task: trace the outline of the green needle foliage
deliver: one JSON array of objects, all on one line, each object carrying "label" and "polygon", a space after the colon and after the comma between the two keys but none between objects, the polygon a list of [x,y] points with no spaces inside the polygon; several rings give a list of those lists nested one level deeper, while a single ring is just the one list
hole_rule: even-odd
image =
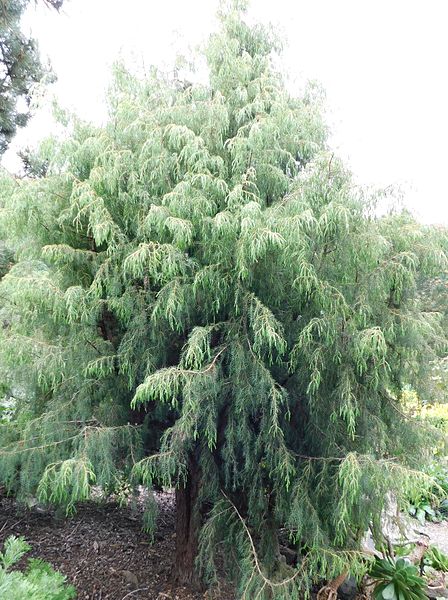
[{"label": "green needle foliage", "polygon": [[[17,128],[25,126],[30,116],[30,104],[33,86],[39,82],[49,71],[42,66],[39,55],[37,45],[34,39],[26,37],[21,30],[20,23],[23,13],[31,0],[1,0],[0,5],[0,156],[6,149],[9,142],[16,132]],[[42,0],[48,6],[59,10],[63,4],[63,0]]]},{"label": "green needle foliage", "polygon": [[[359,190],[340,161],[328,151],[319,95],[311,86],[299,99],[289,94],[271,59],[280,46],[269,29],[244,23],[244,8],[235,3],[221,14],[221,30],[211,36],[205,52],[210,76],[206,85],[179,82],[155,70],[142,82],[119,66],[110,99],[110,119],[103,128],[71,120],[65,139],[45,142],[36,161],[47,161],[46,176],[17,182],[4,178],[1,198],[3,231],[17,251],[17,262],[1,280],[0,295],[9,325],[0,331],[2,378],[17,391],[15,418],[0,430],[0,480],[20,497],[37,492],[44,501],[63,502],[69,510],[88,496],[93,483],[108,489],[125,475],[139,482],[177,487],[179,516],[188,531],[185,555],[196,556],[200,529],[198,568],[209,583],[216,578],[215,558],[223,550],[242,598],[303,598],[312,582],[340,575],[345,569],[361,576],[367,568],[359,543],[369,524],[380,539],[380,513],[392,491],[403,506],[433,482],[419,472],[429,435],[404,417],[400,408],[403,386],[424,384],[425,367],[445,342],[438,314],[421,310],[416,281],[440,273],[447,265],[437,232],[416,223],[407,213],[377,217],[374,198]],[[286,542],[297,548],[297,564],[286,565],[280,553]],[[147,522],[155,523],[152,502]]]},{"label": "green needle foliage", "polygon": [[11,568],[31,549],[23,537],[10,536],[5,542],[4,551],[0,553],[0,597],[10,600],[73,600],[77,595],[74,587],[66,584],[66,577],[54,570],[50,564],[38,559],[29,559],[27,571],[23,572]]}]

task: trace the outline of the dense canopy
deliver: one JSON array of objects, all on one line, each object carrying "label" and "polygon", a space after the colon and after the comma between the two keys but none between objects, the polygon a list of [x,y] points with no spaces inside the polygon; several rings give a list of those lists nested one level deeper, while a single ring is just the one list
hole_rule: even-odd
[{"label": "dense canopy", "polygon": [[[439,233],[420,225],[404,212],[378,216],[375,199],[358,188],[339,159],[328,149],[319,93],[310,85],[299,99],[291,96],[271,60],[279,45],[268,28],[246,25],[243,10],[235,5],[222,13],[220,32],[211,35],[205,51],[209,72],[208,85],[180,81],[154,69],[143,82],[117,66],[108,123],[102,128],[71,119],[65,138],[45,141],[33,161],[46,165],[45,176],[16,181],[5,176],[1,183],[2,231],[16,251],[17,262],[0,282],[2,386],[14,401],[14,418],[0,427],[0,482],[23,497],[37,492],[42,500],[64,504],[70,510],[89,495],[93,484],[111,490],[122,480],[177,487],[179,577],[189,579],[198,550],[197,568],[208,582],[215,578],[215,560],[222,549],[243,598],[297,598],[297,589],[306,594],[310,582],[335,577],[349,568],[356,574],[365,570],[365,559],[358,549],[368,525],[380,537],[379,516],[391,490],[400,501],[426,480],[415,468],[425,459],[422,444],[427,435],[406,419],[399,406],[405,387],[424,383],[424,367],[445,341],[438,313],[422,311],[416,281],[447,269]],[[294,565],[286,565],[281,550],[288,542],[298,550]],[[154,505],[148,502],[147,524],[154,522]]]}]

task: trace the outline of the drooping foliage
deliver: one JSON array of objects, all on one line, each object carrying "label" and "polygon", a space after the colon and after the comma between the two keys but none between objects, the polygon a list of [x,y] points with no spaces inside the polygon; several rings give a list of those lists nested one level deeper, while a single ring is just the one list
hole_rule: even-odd
[{"label": "drooping foliage", "polygon": [[[355,186],[349,173],[327,147],[319,97],[310,88],[299,98],[291,97],[270,58],[278,45],[269,29],[245,24],[244,11],[235,4],[221,15],[221,30],[211,36],[206,51],[210,84],[182,84],[155,70],[142,82],[119,66],[110,99],[110,120],[103,128],[73,121],[65,139],[48,141],[38,158],[46,161],[46,177],[17,182],[2,181],[3,230],[17,249],[17,262],[0,283],[1,302],[8,317],[0,344],[2,376],[16,395],[16,416],[1,429],[0,480],[12,491],[22,496],[38,492],[42,500],[65,503],[69,510],[89,495],[93,483],[109,489],[124,474],[144,483],[187,488],[194,472],[198,487],[190,519],[201,528],[199,568],[208,582],[216,578],[215,559],[223,547],[242,598],[298,598],[306,594],[311,582],[340,575],[341,571],[364,572],[367,563],[358,548],[369,525],[380,538],[379,514],[391,491],[401,503],[429,481],[415,469],[423,462],[426,435],[399,410],[405,385],[421,386],[427,361],[445,341],[438,314],[422,312],[416,281],[447,268],[437,235],[405,214],[376,215],[374,199]],[[294,565],[286,565],[280,553],[288,542],[298,550]]]},{"label": "drooping foliage", "polygon": [[[448,273],[446,272],[434,278],[429,279],[422,278],[419,287],[422,304],[427,311],[433,311],[442,314],[442,324],[446,336],[448,332]],[[446,403],[448,400],[448,357],[446,348],[442,348],[442,350],[437,357],[431,364],[432,368],[432,373],[430,379],[430,384],[421,398],[423,403],[434,402]],[[439,227],[438,229],[442,244],[444,244],[445,252],[448,245],[448,229]]]},{"label": "drooping foliage", "polygon": [[[20,23],[23,12],[29,4],[31,0],[2,0],[0,8],[0,146],[0,155],[4,152],[17,129],[26,125],[30,115],[30,105],[32,89],[35,84],[40,82],[48,70],[42,66],[35,40],[26,36],[21,29]],[[58,10],[62,6],[63,0],[43,0],[46,4]]]}]

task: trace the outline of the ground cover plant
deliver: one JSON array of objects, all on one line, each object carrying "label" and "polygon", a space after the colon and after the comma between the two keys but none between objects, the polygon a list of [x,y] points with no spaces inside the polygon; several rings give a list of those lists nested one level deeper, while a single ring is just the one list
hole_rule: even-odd
[{"label": "ground cover plant", "polygon": [[[381,541],[381,513],[392,493],[401,508],[433,487],[433,479],[419,469],[431,456],[433,442],[425,428],[401,411],[408,385],[419,391],[446,341],[439,313],[425,310],[419,294],[422,279],[437,276],[447,266],[445,233],[419,224],[407,212],[378,216],[374,197],[357,188],[345,166],[328,148],[319,91],[310,85],[300,97],[291,97],[271,58],[281,45],[270,29],[246,24],[243,4],[235,2],[222,10],[220,31],[211,36],[204,52],[210,74],[207,85],[170,77],[154,69],[143,82],[119,66],[110,96],[110,119],[102,128],[68,117],[66,137],[46,141],[31,162],[37,176],[19,181],[3,176],[0,199],[3,235],[15,252],[15,262],[1,280],[2,318],[0,360],[4,393],[14,400],[14,416],[0,423],[0,482],[20,499],[36,493],[41,501],[62,504],[69,513],[91,495],[93,485],[109,490],[124,481],[176,488],[176,567],[179,580],[214,582],[219,557],[233,576],[240,597],[283,600],[306,596],[313,585],[348,572],[361,576],[370,567],[360,544],[367,528]],[[155,505],[148,496],[147,527],[154,523]],[[285,544],[294,549],[292,565],[283,560]]]},{"label": "ground cover plant", "polygon": [[414,498],[410,504],[408,510],[410,514],[424,524],[425,520],[434,521],[438,521],[448,518],[448,467],[446,458],[433,462],[424,470],[434,481],[433,489],[421,494],[418,498]]},{"label": "ground cover plant", "polygon": [[388,557],[381,559],[376,559],[375,563],[370,571],[370,575],[378,582],[375,586],[373,596],[376,600],[425,600],[427,597],[424,590],[425,586],[424,580],[420,575],[417,567],[411,564],[401,557],[395,560]]},{"label": "ground cover plant", "polygon": [[18,570],[16,564],[30,548],[26,541],[20,537],[10,536],[5,542],[3,550],[0,554],[0,597],[10,600],[71,600],[77,596],[74,587],[66,584],[66,578],[54,570],[50,564],[37,559],[29,559],[25,572]]},{"label": "ground cover plant", "polygon": [[[422,403],[415,393],[407,391],[406,410],[415,418],[421,422],[422,426],[434,430],[435,434],[432,460],[424,467],[424,471],[433,478],[434,484],[432,489],[421,493],[419,497],[415,498],[409,503],[408,512],[423,524],[426,520],[437,522],[448,517],[448,460],[446,452],[446,443],[448,431],[448,405],[440,403]],[[434,369],[430,378],[434,380]]]}]

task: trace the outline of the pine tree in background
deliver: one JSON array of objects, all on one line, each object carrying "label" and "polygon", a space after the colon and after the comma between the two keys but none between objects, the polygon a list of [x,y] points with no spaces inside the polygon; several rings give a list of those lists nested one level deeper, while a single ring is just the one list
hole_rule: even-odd
[{"label": "pine tree in background", "polygon": [[[32,89],[35,84],[40,82],[48,70],[44,69],[41,64],[36,43],[33,39],[25,37],[20,28],[20,21],[23,13],[29,4],[29,0],[0,0],[0,7],[0,147],[0,156],[6,149],[11,139],[15,134],[18,128],[25,126],[30,116],[30,105]],[[47,5],[58,10],[62,5],[62,0],[43,0]]]},{"label": "pine tree in background", "polygon": [[[430,437],[404,416],[399,406],[404,385],[424,385],[423,366],[445,341],[437,314],[421,312],[415,281],[447,268],[438,232],[418,224],[407,213],[376,217],[374,201],[357,188],[339,160],[328,151],[319,97],[311,87],[301,98],[291,98],[270,59],[279,46],[269,29],[245,25],[243,8],[235,4],[221,15],[221,29],[208,42],[209,85],[182,84],[154,70],[145,82],[136,80],[123,68],[117,68],[108,124],[100,129],[74,120],[65,141],[48,140],[41,149],[36,164],[46,164],[46,176],[16,183],[4,177],[1,198],[3,228],[17,249],[18,262],[1,281],[0,297],[10,325],[1,331],[1,367],[7,383],[22,391],[13,421],[1,427],[0,479],[8,489],[22,497],[37,492],[41,500],[65,504],[68,510],[89,496],[93,483],[109,490],[122,475],[149,486],[156,484],[176,487],[177,570],[181,582],[193,579],[195,563],[205,580],[214,582],[216,558],[221,552],[243,598],[296,598],[305,596],[312,582],[365,571],[366,563],[359,546],[369,525],[380,540],[380,514],[391,491],[400,501],[431,483],[418,472]],[[293,565],[285,564],[281,552],[288,543],[298,551]]]}]

